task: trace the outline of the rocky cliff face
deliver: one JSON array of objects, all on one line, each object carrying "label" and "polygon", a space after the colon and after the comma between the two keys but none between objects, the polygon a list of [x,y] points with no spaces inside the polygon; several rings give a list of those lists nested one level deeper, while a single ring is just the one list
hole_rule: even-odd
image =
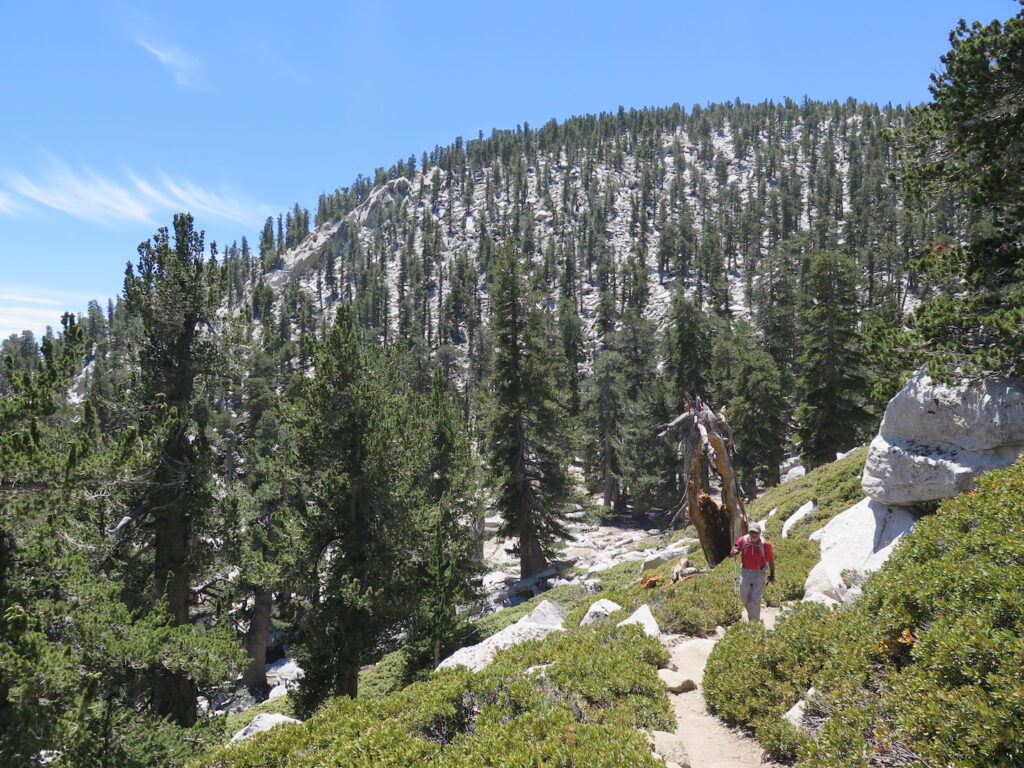
[{"label": "rocky cliff face", "polygon": [[1011,465],[1024,448],[1024,379],[993,378],[948,385],[937,383],[921,371],[889,403],[878,434],[872,442],[861,486],[870,498],[887,504],[908,505],[949,497],[971,489],[975,477],[982,472]]}]

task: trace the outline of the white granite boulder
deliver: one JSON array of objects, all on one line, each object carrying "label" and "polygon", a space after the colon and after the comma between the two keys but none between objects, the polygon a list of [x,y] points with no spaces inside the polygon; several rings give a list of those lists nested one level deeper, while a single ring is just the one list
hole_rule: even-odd
[{"label": "white granite boulder", "polygon": [[789,530],[798,522],[809,515],[813,514],[817,511],[818,507],[815,501],[811,500],[801,506],[791,515],[787,518],[783,525],[781,536],[784,539],[788,537]]},{"label": "white granite boulder", "polygon": [[676,671],[665,669],[658,669],[657,674],[662,681],[669,692],[676,693],[682,693],[696,690],[696,684],[692,679],[688,678]]},{"label": "white granite boulder", "polygon": [[518,621],[477,644],[460,649],[439,663],[437,669],[453,668],[462,665],[473,671],[480,671],[489,665],[499,651],[532,639],[542,639],[552,632],[562,629],[565,616],[565,610],[557,604],[545,599],[532,612]]},{"label": "white granite boulder", "polygon": [[621,622],[616,626],[635,625],[639,625],[647,635],[660,639],[660,629],[651,611],[649,605],[645,604],[637,609],[631,616]]},{"label": "white granite boulder", "polygon": [[289,687],[304,676],[304,671],[299,665],[295,659],[289,658],[282,658],[275,662],[265,665],[266,675],[268,684],[272,687],[283,684]]},{"label": "white granite boulder", "polygon": [[783,483],[802,477],[806,475],[806,470],[804,466],[798,465],[787,471],[782,477],[780,482]]},{"label": "white granite boulder", "polygon": [[617,611],[621,610],[621,606],[613,601],[603,598],[598,600],[589,607],[585,615],[581,621],[579,626],[586,626],[600,619],[606,618]]},{"label": "white granite boulder", "polygon": [[851,584],[847,577],[852,574],[858,578],[881,567],[903,536],[912,530],[918,517],[913,509],[889,505],[870,499],[865,499],[833,518],[819,533],[822,560],[811,570],[805,583],[805,600],[814,599],[819,602],[825,602],[813,596],[818,594],[839,602],[855,600],[860,592],[858,583]]},{"label": "white granite boulder", "polygon": [[266,731],[283,724],[301,724],[300,720],[278,713],[261,713],[254,718],[249,724],[235,733],[231,738],[230,743],[234,743],[250,737],[258,733]]},{"label": "white granite boulder", "polygon": [[690,768],[690,762],[688,753],[677,735],[669,732],[655,730],[648,735],[648,742],[655,754],[666,762],[666,767],[673,763],[681,768]]},{"label": "white granite boulder", "polygon": [[816,690],[812,686],[796,704],[783,714],[783,718],[791,724],[797,730],[805,733],[809,730],[804,720],[804,714],[809,701],[812,697],[816,695]]},{"label": "white granite boulder", "polygon": [[1024,378],[992,378],[951,385],[936,384],[924,372],[918,372],[888,404],[879,432],[872,442],[862,478],[862,488],[868,497],[890,504],[908,505],[953,496],[973,487],[974,478],[982,472],[1011,465],[1024,448]]},{"label": "white granite boulder", "polygon": [[679,555],[678,551],[666,551],[668,550],[655,553],[646,557],[643,562],[640,569],[641,574],[660,568],[678,557]]}]

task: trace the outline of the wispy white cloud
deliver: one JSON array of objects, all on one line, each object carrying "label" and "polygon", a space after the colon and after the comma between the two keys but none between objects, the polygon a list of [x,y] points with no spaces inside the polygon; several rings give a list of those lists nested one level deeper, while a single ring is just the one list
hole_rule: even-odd
[{"label": "wispy white cloud", "polygon": [[4,294],[0,293],[0,301],[5,301],[43,304],[60,306],[61,302],[53,299],[38,297],[30,297],[13,294]]},{"label": "wispy white cloud", "polygon": [[113,220],[122,221],[126,220],[149,221],[151,208],[129,189],[104,178],[87,168],[78,173],[59,161],[51,159],[50,168],[42,181],[34,181],[19,173],[11,174],[9,182],[11,189],[21,196],[79,218],[105,223]]},{"label": "wispy white cloud", "polygon": [[0,339],[5,339],[14,334],[19,334],[25,330],[29,330],[38,335],[42,335],[47,325],[59,330],[62,312],[59,308],[47,308],[0,304]]},{"label": "wispy white cloud", "polygon": [[17,213],[21,207],[15,199],[15,198],[0,188],[0,214],[13,215]]},{"label": "wispy white cloud", "polygon": [[30,330],[40,338],[45,331],[46,326],[51,326],[56,331],[60,329],[61,319],[64,312],[83,313],[91,299],[96,297],[84,293],[62,290],[56,290],[51,286],[18,285],[10,283],[4,284],[0,283],[0,339],[6,339],[12,334],[19,334],[25,330]]},{"label": "wispy white cloud", "polygon": [[[257,224],[271,212],[272,207],[224,192],[213,192],[188,180],[178,179],[161,173],[156,181],[149,181],[133,171],[126,172],[127,180],[117,181],[101,175],[86,167],[77,170],[54,158],[50,158],[49,167],[34,180],[21,173],[8,174],[7,188],[23,198],[77,217],[103,224],[127,221],[135,221],[153,224],[174,212],[185,211],[247,225]],[[13,199],[10,207],[0,207],[0,212],[15,215],[22,201]]]},{"label": "wispy white cloud", "polygon": [[199,73],[200,69],[199,62],[196,58],[179,48],[171,45],[159,45],[149,40],[142,38],[136,39],[137,44],[154,56],[160,63],[170,71],[176,83],[181,86],[195,86],[200,84]]}]

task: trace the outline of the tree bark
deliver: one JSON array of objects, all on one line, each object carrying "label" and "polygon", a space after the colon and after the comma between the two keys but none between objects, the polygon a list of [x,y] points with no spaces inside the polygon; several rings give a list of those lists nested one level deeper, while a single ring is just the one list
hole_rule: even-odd
[{"label": "tree bark", "polygon": [[[169,505],[155,516],[155,590],[157,599],[165,598],[175,626],[187,624],[189,620],[189,603],[191,580],[189,565],[189,518],[180,500],[172,500]],[[180,726],[189,727],[196,722],[196,705],[197,687],[184,673],[161,670],[153,690],[153,710],[158,717],[170,717]]]},{"label": "tree bark", "polygon": [[[684,491],[684,499],[676,518],[677,524],[683,521],[681,514],[684,510],[695,527],[709,566],[713,567],[727,557],[733,541],[745,532],[747,520],[731,460],[731,429],[725,420],[723,412],[713,413],[709,407],[698,399],[696,403],[666,426],[660,434],[664,435],[677,426],[681,432],[678,445],[681,484]],[[722,480],[723,509],[719,510],[707,494],[700,493],[707,483],[707,463],[704,453],[706,447],[710,447],[714,455],[715,467]]]},{"label": "tree bark", "polygon": [[265,667],[273,594],[270,589],[255,589],[253,611],[245,644],[247,652],[250,658],[250,663],[243,676],[243,682],[249,689],[264,689],[268,686]]},{"label": "tree bark", "polygon": [[532,515],[524,513],[519,539],[520,569],[520,578],[524,579],[547,568],[547,562],[545,557],[533,523]]}]

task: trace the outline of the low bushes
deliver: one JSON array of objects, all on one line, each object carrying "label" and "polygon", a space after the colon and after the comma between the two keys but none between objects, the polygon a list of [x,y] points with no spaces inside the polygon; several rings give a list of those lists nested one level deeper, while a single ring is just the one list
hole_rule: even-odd
[{"label": "low bushes", "polygon": [[[708,704],[726,720],[751,727],[776,756],[795,758],[806,768],[859,768],[878,765],[931,765],[997,768],[1024,765],[1024,746],[1018,737],[1024,726],[1024,638],[1024,458],[1011,468],[980,477],[977,491],[945,501],[934,515],[924,518],[886,564],[865,586],[863,598],[849,609],[833,611],[814,605],[800,605],[770,633],[748,623],[732,627],[710,656],[704,682]],[[778,718],[812,685],[819,692],[806,708],[815,729],[802,736]]]},{"label": "low bushes", "polygon": [[652,610],[662,632],[701,636],[712,634],[718,625],[727,626],[741,619],[742,610],[738,595],[736,579],[730,574],[719,574],[717,568],[715,572],[696,577],[658,591],[661,599],[652,601]]},{"label": "low bushes", "polygon": [[667,653],[657,640],[645,636],[637,627],[594,627],[552,634],[546,641],[531,641],[500,653],[492,665],[476,675],[462,668],[447,670],[381,699],[334,699],[303,725],[284,725],[235,745],[223,747],[195,766],[211,768],[298,768],[310,765],[387,768],[429,763],[440,768],[513,768],[525,765],[554,765],[579,768],[609,768],[622,765],[658,768],[639,729],[674,729],[674,722],[663,687],[655,672]]}]

